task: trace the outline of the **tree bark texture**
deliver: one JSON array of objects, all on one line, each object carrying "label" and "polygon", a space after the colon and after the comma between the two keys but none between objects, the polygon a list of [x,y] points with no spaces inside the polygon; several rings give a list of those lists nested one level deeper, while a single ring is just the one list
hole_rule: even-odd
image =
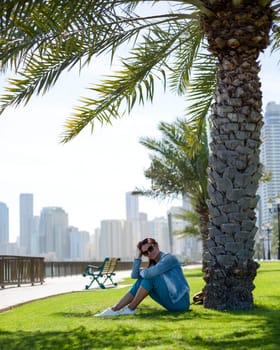
[{"label": "tree bark texture", "polygon": [[204,203],[200,203],[200,205],[197,205],[196,210],[199,216],[200,228],[202,244],[202,270],[204,271],[207,267],[207,257],[208,247],[207,242],[209,235],[209,230],[208,226],[209,220],[209,211],[208,206]]},{"label": "tree bark texture", "polygon": [[244,1],[238,2],[238,6],[234,6],[232,1],[210,1],[205,1],[216,15],[211,17],[202,17],[202,24],[209,43],[209,49],[218,59],[218,67],[217,84],[211,118],[211,153],[209,161],[209,223],[209,235],[207,246],[204,295],[204,307],[220,310],[244,310],[253,308],[253,298],[254,280],[258,265],[253,259],[254,251],[254,238],[257,231],[255,210],[258,200],[256,193],[261,175],[261,166],[259,158],[261,141],[260,136],[262,125],[262,102],[261,85],[258,75],[260,68],[258,61],[259,53],[268,45],[269,39],[268,35],[272,24],[272,11],[269,6],[260,6],[258,1]]}]

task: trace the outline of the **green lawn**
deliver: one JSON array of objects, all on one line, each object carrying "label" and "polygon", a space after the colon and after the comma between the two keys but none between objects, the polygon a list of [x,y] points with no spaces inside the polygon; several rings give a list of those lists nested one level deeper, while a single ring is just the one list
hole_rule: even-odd
[{"label": "green lawn", "polygon": [[[176,349],[209,349],[214,350],[230,349],[246,350],[244,349],[280,350],[280,262],[267,262],[262,263],[255,281],[256,287],[254,292],[255,302],[255,310],[246,312],[221,312],[205,309],[200,305],[191,305],[191,311],[183,313],[169,313],[148,298],[140,307],[136,316],[126,316],[114,318],[94,318],[94,314],[103,309],[114,304],[128,288],[100,290],[92,290],[57,296],[23,305],[7,312],[0,314],[0,350],[43,349],[78,350],[93,349]],[[191,287],[191,294],[199,291],[203,284],[200,269],[185,270]],[[132,281],[128,279],[124,283]]]}]

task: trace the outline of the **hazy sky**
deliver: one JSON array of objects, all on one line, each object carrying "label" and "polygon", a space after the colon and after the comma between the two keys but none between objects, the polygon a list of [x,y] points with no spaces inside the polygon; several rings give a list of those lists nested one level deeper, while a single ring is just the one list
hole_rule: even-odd
[{"label": "hazy sky", "polygon": [[[184,98],[179,98],[169,93],[163,94],[161,88],[156,93],[154,104],[135,108],[132,114],[114,122],[113,126],[105,125],[101,127],[97,124],[93,135],[89,127],[69,143],[64,145],[59,143],[64,122],[74,106],[78,104],[78,98],[86,94],[85,89],[92,82],[97,82],[101,74],[108,72],[109,66],[106,60],[100,59],[80,75],[74,72],[66,73],[56,86],[43,97],[34,97],[27,106],[7,110],[0,118],[0,154],[1,162],[0,185],[0,200],[9,206],[10,226],[10,240],[14,242],[19,232],[19,193],[34,193],[34,214],[39,215],[42,208],[48,206],[60,206],[69,214],[69,224],[92,233],[102,219],[125,219],[125,192],[132,190],[136,187],[149,186],[144,176],[144,171],[149,165],[149,152],[138,143],[141,136],[159,136],[158,125],[160,121],[171,121],[183,115],[185,105]],[[268,101],[280,102],[279,68],[276,64],[276,56],[272,60],[268,55],[262,61],[264,66],[261,73],[264,108]],[[157,216],[165,216],[171,202],[160,202],[155,200],[140,198],[140,211],[147,213],[150,220]],[[4,77],[1,77],[1,88],[6,85]],[[175,201],[172,205],[178,205],[180,201]]]}]

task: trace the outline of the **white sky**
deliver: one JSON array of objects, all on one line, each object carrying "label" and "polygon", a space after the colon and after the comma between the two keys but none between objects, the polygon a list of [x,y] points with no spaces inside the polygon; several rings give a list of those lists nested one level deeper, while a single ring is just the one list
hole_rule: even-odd
[{"label": "white sky", "polygon": [[[86,94],[85,88],[91,83],[98,82],[101,73],[108,71],[109,67],[104,60],[99,59],[94,67],[83,72],[80,76],[73,72],[66,73],[59,83],[43,97],[34,97],[27,106],[7,110],[0,118],[0,159],[1,163],[0,180],[0,200],[9,206],[10,226],[10,241],[15,241],[19,231],[19,193],[34,193],[34,214],[39,215],[42,208],[48,206],[60,206],[69,214],[69,224],[92,233],[102,219],[125,219],[125,193],[139,187],[150,185],[144,176],[144,171],[149,165],[149,151],[138,143],[141,136],[159,136],[158,125],[160,121],[170,122],[176,118],[182,116],[185,105],[184,98],[179,98],[169,93],[163,94],[161,89],[157,92],[154,104],[135,108],[132,114],[114,122],[113,126],[105,125],[101,128],[98,124],[92,135],[89,127],[71,142],[65,145],[59,143],[65,120],[69,116],[79,97]],[[264,106],[270,101],[280,102],[279,68],[276,64],[276,56],[272,59],[267,55],[266,59],[262,59],[263,67],[261,74]],[[166,212],[171,205],[179,205],[179,201],[161,201],[140,198],[140,211],[147,213],[150,220],[157,216],[166,216]],[[1,90],[6,84],[2,76],[1,81]]]}]

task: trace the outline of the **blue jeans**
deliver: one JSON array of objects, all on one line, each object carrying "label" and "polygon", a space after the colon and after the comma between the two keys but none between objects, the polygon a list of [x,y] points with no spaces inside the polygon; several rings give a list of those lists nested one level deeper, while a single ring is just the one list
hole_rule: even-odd
[{"label": "blue jeans", "polygon": [[162,275],[159,275],[151,279],[144,279],[140,277],[132,286],[128,292],[135,296],[140,286],[147,290],[151,298],[159,304],[165,308],[170,311],[185,311],[189,310],[190,303],[189,294],[190,293],[186,293],[177,303],[172,303],[169,295],[167,287]]}]

